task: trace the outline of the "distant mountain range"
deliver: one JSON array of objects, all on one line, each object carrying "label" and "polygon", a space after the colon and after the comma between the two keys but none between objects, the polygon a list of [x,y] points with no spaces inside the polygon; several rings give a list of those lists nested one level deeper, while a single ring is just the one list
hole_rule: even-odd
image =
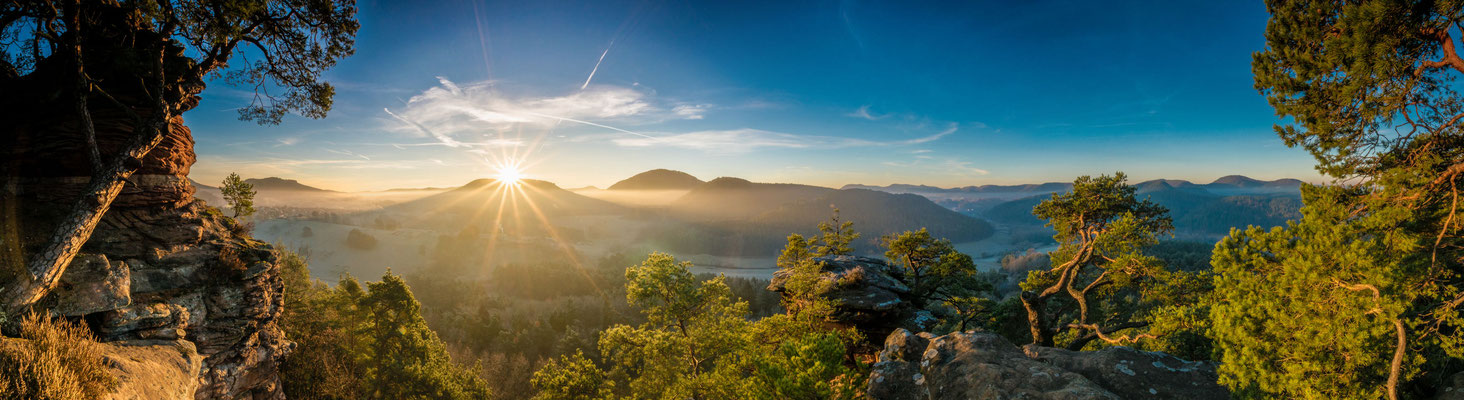
[{"label": "distant mountain range", "polygon": [[[1228,176],[1208,184],[1195,184],[1187,181],[1167,180],[1150,180],[1135,185],[1138,197],[1151,200],[1169,209],[1169,214],[1174,221],[1176,238],[1209,241],[1227,234],[1232,227],[1260,226],[1265,227],[1284,225],[1286,221],[1300,218],[1299,210],[1302,205],[1299,189],[1302,182],[1294,179],[1262,181],[1240,176]],[[1008,227],[1016,235],[1023,235],[1034,240],[1050,234],[1043,221],[1031,214],[1034,206],[1051,197],[1050,192],[1011,199],[983,199],[975,196],[945,195],[940,202],[949,207],[966,207],[965,212]]]},{"label": "distant mountain range", "polygon": [[[876,186],[856,184],[844,185],[842,189],[866,189],[890,192],[911,193],[1050,193],[1070,190],[1073,185],[1069,182],[1051,182],[1039,184],[1007,185],[987,185],[946,188],[924,185],[894,184],[883,186]],[[1133,185],[1142,188],[1163,185],[1175,188],[1235,189],[1251,189],[1260,188],[1298,190],[1303,182],[1296,179],[1282,179],[1271,181],[1263,181],[1239,175],[1230,175],[1219,178],[1209,184],[1197,184],[1184,180],[1159,179],[1141,182]]]},{"label": "distant mountain range", "polygon": [[[471,223],[485,229],[512,226],[528,229],[546,226],[540,220],[596,215],[615,216],[646,222],[637,241],[676,252],[722,255],[776,254],[789,233],[813,234],[837,206],[843,220],[855,222],[855,229],[863,234],[860,248],[873,251],[880,236],[925,227],[935,235],[963,243],[992,236],[999,225],[1006,234],[1037,244],[1047,240],[1051,233],[1032,213],[1032,208],[1053,193],[1071,190],[1071,183],[971,186],[952,188],[898,184],[885,186],[847,185],[839,189],[801,184],[761,183],[733,177],[722,177],[706,181],[680,171],[656,169],[620,181],[601,192],[676,197],[652,206],[631,205],[590,197],[540,180],[524,180],[514,186],[490,179],[479,179],[457,188],[397,189],[386,192],[423,192],[423,197],[385,206],[380,212],[441,224],[464,226]],[[1135,184],[1139,194],[1169,208],[1180,238],[1211,239],[1226,234],[1231,227],[1279,225],[1300,217],[1299,179],[1263,181],[1233,174],[1202,185],[1182,180],[1151,180]],[[347,194],[313,187],[293,180],[274,177],[248,180],[264,197],[329,200]],[[200,197],[214,204],[219,189],[194,182]]]}]

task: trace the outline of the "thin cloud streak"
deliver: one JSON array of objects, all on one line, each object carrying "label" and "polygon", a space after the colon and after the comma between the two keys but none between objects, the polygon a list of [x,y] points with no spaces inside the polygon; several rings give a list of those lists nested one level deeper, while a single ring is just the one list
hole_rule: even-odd
[{"label": "thin cloud streak", "polygon": [[584,83],[580,89],[583,90],[587,88],[594,76],[598,70],[598,68],[604,60],[610,49],[613,48],[614,41],[612,40],[599,58],[591,72]]},{"label": "thin cloud streak", "polygon": [[780,148],[787,149],[895,146],[921,144],[937,140],[956,132],[959,127],[953,123],[948,129],[929,136],[900,141],[879,141],[828,136],[802,135],[756,129],[710,130],[658,136],[652,140],[632,138],[620,138],[611,140],[616,144],[625,147],[644,147],[661,146],[683,148],[718,153],[745,153],[761,149]]}]

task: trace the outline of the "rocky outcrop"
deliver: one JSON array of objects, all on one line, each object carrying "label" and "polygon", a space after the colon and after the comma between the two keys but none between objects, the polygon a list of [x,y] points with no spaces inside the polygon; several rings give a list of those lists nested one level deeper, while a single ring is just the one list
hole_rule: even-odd
[{"label": "rocky outcrop", "polygon": [[[129,343],[139,340],[185,341],[192,346],[201,361],[189,392],[197,398],[282,398],[277,367],[292,347],[276,322],[283,308],[283,286],[273,251],[267,244],[252,240],[238,224],[192,196],[195,191],[186,174],[194,159],[191,134],[176,117],[162,144],[147,155],[138,174],[133,175],[62,278],[62,283],[38,305],[54,314],[83,319],[104,342]],[[59,218],[76,200],[88,180],[89,165],[73,126],[48,117],[0,128],[0,230],[0,266],[18,265],[47,237]],[[103,109],[96,114],[99,146],[105,155],[118,147],[131,128]],[[0,283],[7,272],[0,267]],[[75,118],[57,112],[61,119]]]},{"label": "rocky outcrop", "polygon": [[[81,38],[87,75],[120,104],[136,105],[129,112],[93,95],[90,106],[96,149],[108,160],[127,148],[138,126],[131,114],[152,115],[153,96],[161,96],[173,110],[160,143],[144,156],[123,163],[139,167],[107,210],[81,252],[62,275],[60,286],[38,305],[40,309],[85,320],[103,341],[128,344],[140,339],[190,342],[200,359],[194,385],[179,385],[196,398],[280,398],[277,365],[291,347],[276,323],[282,309],[282,283],[278,276],[278,264],[268,245],[250,239],[239,226],[196,199],[187,175],[195,159],[194,140],[181,115],[197,105],[204,82],[184,73],[193,68],[179,45],[165,47],[164,75],[173,79],[161,93],[148,93],[139,80],[138,54],[158,54],[156,33],[141,28],[135,10],[109,2],[85,2],[89,24]],[[39,60],[25,76],[0,71],[0,112],[6,123],[0,126],[0,284],[16,277],[17,269],[53,232],[61,219],[79,199],[95,168],[71,88],[76,86],[76,69],[68,57],[49,56]]]},{"label": "rocky outcrop", "polygon": [[1203,400],[1229,398],[1229,392],[1217,384],[1214,364],[1185,361],[1162,353],[1144,352],[1122,347],[1116,347],[1090,352],[1078,352],[1033,346],[1020,348],[998,335],[981,332],[952,333],[944,336],[934,336],[928,333],[915,334],[901,328],[888,336],[870,375],[868,393],[874,399],[1128,399],[1137,398]]},{"label": "rocky outcrop", "polygon": [[[833,301],[836,305],[835,316],[841,324],[852,326],[872,338],[884,337],[897,328],[919,331],[929,330],[936,319],[928,311],[916,309],[908,299],[910,289],[902,282],[903,272],[900,268],[887,264],[883,259],[858,256],[839,255],[814,258],[821,266],[820,278],[828,289],[820,295]],[[790,271],[780,270],[775,272],[767,290],[785,293]]]},{"label": "rocky outcrop", "polygon": [[128,399],[193,400],[199,383],[199,374],[205,358],[198,354],[193,344],[187,341],[172,341],[128,341],[111,343],[104,346],[103,355],[118,385],[108,399]]}]

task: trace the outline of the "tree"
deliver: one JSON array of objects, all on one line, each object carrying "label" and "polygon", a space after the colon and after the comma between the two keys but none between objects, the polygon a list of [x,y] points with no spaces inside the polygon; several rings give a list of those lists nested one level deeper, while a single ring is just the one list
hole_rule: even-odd
[{"label": "tree", "polygon": [[577,351],[572,355],[564,355],[550,361],[533,375],[532,383],[539,391],[534,397],[535,400],[568,400],[613,398],[613,381],[607,381],[606,374],[584,355],[583,351]]},{"label": "tree", "polygon": [[[45,112],[21,112],[17,120],[7,121],[8,138],[44,130],[47,141],[75,140],[89,159],[90,182],[26,262],[26,273],[0,293],[0,307],[18,315],[56,286],[63,272],[134,172],[144,167],[144,158],[181,124],[181,114],[195,107],[209,77],[224,77],[228,83],[254,89],[254,102],[240,109],[240,118],[277,124],[286,113],[295,112],[318,119],[330,109],[334,88],[321,80],[321,73],[352,52],[357,24],[354,1],[211,2],[178,0],[154,1],[69,1],[19,1],[0,4],[0,85],[9,101]],[[71,110],[75,118],[54,119],[54,110]],[[107,119],[108,124],[96,123],[94,115]],[[243,62],[229,62],[236,56],[243,56]]]},{"label": "tree", "polygon": [[626,270],[626,299],[645,314],[648,322],[639,326],[615,325],[601,333],[598,343],[605,369],[582,355],[567,356],[550,363],[535,374],[534,382],[541,398],[606,398],[612,397],[669,399],[803,399],[858,398],[862,372],[846,365],[845,340],[836,332],[828,332],[780,315],[749,322],[746,302],[734,300],[723,276],[700,282],[689,272],[690,263],[677,263],[672,256],[654,252],[643,262]]},{"label": "tree", "polygon": [[456,364],[449,355],[445,343],[427,325],[420,312],[420,307],[404,280],[388,271],[379,282],[369,282],[363,290],[359,282],[349,276],[345,277],[332,289],[319,282],[305,283],[306,270],[303,259],[287,252],[281,257],[285,265],[286,294],[292,296],[284,313],[282,328],[301,345],[285,361],[281,373],[285,393],[293,398],[356,398],[477,399],[488,397],[487,385],[477,375],[475,370]]},{"label": "tree", "polygon": [[882,240],[887,248],[885,255],[887,259],[903,268],[903,279],[910,288],[910,298],[916,307],[923,308],[939,303],[955,311],[958,321],[957,330],[965,331],[970,320],[988,308],[990,300],[982,295],[991,293],[993,287],[991,283],[978,277],[976,267],[971,257],[955,250],[949,240],[933,238],[926,229],[909,231],[893,236],[886,236]]},{"label": "tree", "polygon": [[[1075,180],[1072,192],[1054,194],[1034,208],[1035,215],[1048,221],[1047,226],[1057,231],[1053,237],[1061,246],[1050,254],[1051,269],[1031,271],[1023,283],[1021,298],[1034,344],[1054,346],[1057,335],[1073,332],[1066,346],[1077,351],[1098,338],[1112,344],[1136,341],[1139,336],[1110,337],[1119,331],[1147,326],[1149,322],[1133,319],[1142,296],[1124,296],[1125,292],[1140,290],[1145,279],[1154,277],[1162,268],[1153,257],[1142,254],[1145,248],[1157,243],[1157,236],[1172,231],[1172,223],[1165,208],[1147,200],[1139,201],[1135,195],[1136,189],[1126,184],[1126,176],[1120,172],[1112,176],[1082,176]],[[1055,304],[1054,297],[1066,295],[1064,304]]]},{"label": "tree", "polygon": [[[1235,231],[1215,249],[1217,307],[1212,312],[1222,363],[1222,382],[1258,396],[1338,397],[1428,396],[1447,375],[1459,370],[1464,345],[1464,243],[1459,232],[1458,176],[1464,172],[1464,105],[1455,83],[1464,71],[1452,32],[1464,23],[1464,4],[1447,1],[1385,1],[1338,3],[1274,0],[1266,2],[1271,16],[1265,34],[1268,46],[1252,58],[1256,87],[1286,121],[1275,128],[1287,145],[1304,148],[1316,158],[1318,170],[1337,179],[1332,187],[1307,189],[1302,220],[1273,232]],[[1286,330],[1298,322],[1329,327],[1325,336],[1307,337],[1304,330]],[[1274,318],[1257,320],[1234,306],[1242,304],[1274,314]],[[1301,371],[1321,371],[1317,381],[1295,379]],[[1300,355],[1296,350],[1324,348],[1327,354]],[[1275,349],[1272,343],[1295,345],[1294,349]]]},{"label": "tree", "polygon": [[861,235],[853,230],[853,221],[840,221],[838,208],[831,205],[832,215],[830,220],[819,224],[820,235],[814,246],[813,257],[836,255],[846,255],[853,254],[854,250],[852,244]]},{"label": "tree", "polygon": [[220,187],[222,194],[226,201],[233,210],[234,218],[251,215],[254,213],[253,200],[256,193],[253,189],[252,185],[243,181],[236,173],[232,173],[225,178]]}]

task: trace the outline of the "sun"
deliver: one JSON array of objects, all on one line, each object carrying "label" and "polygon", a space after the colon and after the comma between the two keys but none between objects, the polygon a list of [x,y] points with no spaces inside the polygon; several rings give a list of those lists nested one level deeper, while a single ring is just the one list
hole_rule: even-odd
[{"label": "sun", "polygon": [[498,169],[496,176],[497,180],[505,184],[515,185],[519,184],[523,176],[521,171],[515,166],[510,165]]}]

